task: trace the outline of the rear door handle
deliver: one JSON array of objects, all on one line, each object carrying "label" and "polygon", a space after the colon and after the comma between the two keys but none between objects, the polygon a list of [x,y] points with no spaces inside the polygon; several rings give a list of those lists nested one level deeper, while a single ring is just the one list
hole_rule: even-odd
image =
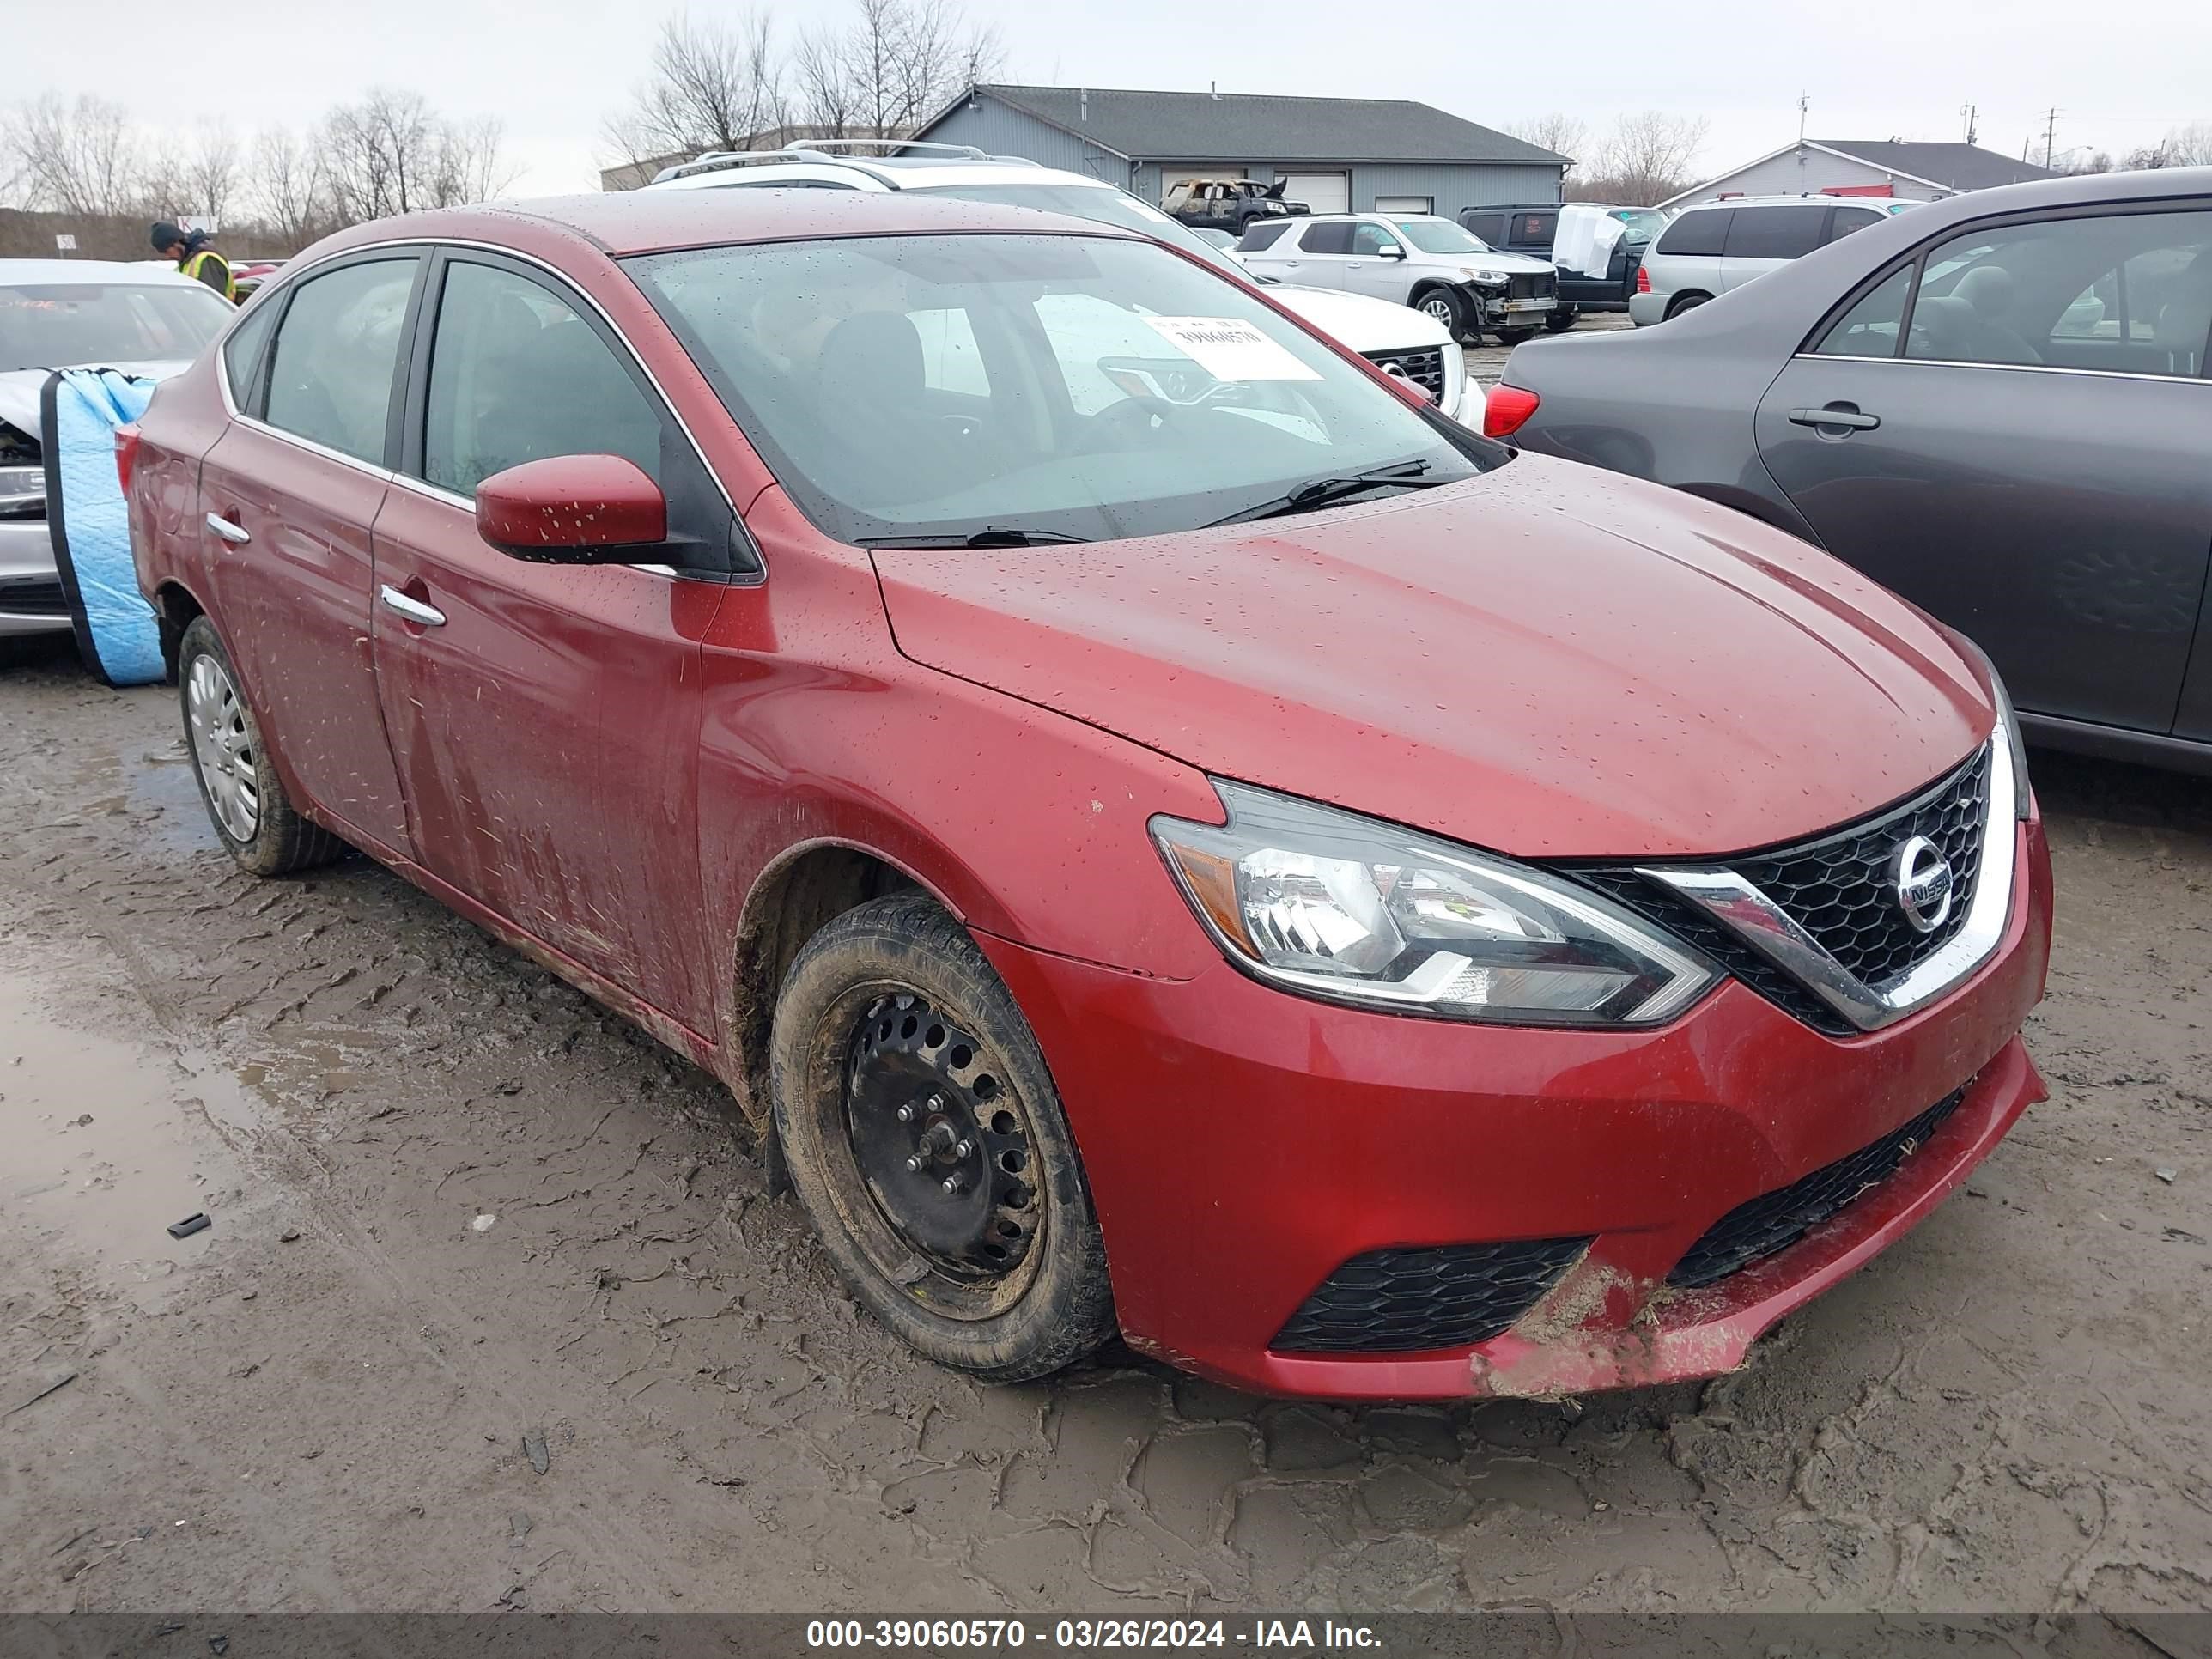
[{"label": "rear door handle", "polygon": [[446,624],[447,617],[441,611],[388,585],[381,585],[380,592],[380,601],[388,608],[405,618],[423,627],[437,627]]},{"label": "rear door handle", "polygon": [[205,515],[206,526],[227,543],[234,545],[242,545],[250,542],[252,538],[249,532],[240,526],[211,511]]},{"label": "rear door handle", "polygon": [[1879,416],[1859,410],[1855,405],[1838,404],[1819,409],[1802,408],[1791,410],[1787,417],[1792,423],[1815,428],[1843,428],[1853,429],[1875,429],[1881,424]]}]

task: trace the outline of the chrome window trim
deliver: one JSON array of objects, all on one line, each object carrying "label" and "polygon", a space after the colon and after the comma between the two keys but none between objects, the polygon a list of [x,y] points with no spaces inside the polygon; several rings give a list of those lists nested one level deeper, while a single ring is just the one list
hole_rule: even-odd
[{"label": "chrome window trim", "polygon": [[2161,384],[2212,384],[2204,375],[2166,374],[2045,364],[2012,364],[1911,356],[1863,356],[1849,354],[1802,351],[1793,354],[1793,357],[1815,361],[1927,366],[2139,380]]},{"label": "chrome window trim", "polygon": [[1979,870],[1966,921],[1953,939],[1887,987],[1869,986],[1844,968],[1809,933],[1745,877],[1728,867],[1641,866],[1635,873],[1661,884],[1700,907],[1820,999],[1859,1032],[1873,1032],[1904,1018],[1959,983],[1989,958],[2003,938],[2014,907],[2017,861],[2015,801],[2016,757],[2002,720],[1988,741],[1991,761]]}]

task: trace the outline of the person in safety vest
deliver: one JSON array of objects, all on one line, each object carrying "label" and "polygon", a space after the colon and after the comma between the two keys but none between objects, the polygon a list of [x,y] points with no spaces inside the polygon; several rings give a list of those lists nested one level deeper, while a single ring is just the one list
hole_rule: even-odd
[{"label": "person in safety vest", "polygon": [[176,261],[179,272],[203,282],[234,305],[238,300],[228,261],[211,246],[212,234],[201,229],[188,233],[172,222],[158,222],[151,227],[150,238],[154,248]]}]

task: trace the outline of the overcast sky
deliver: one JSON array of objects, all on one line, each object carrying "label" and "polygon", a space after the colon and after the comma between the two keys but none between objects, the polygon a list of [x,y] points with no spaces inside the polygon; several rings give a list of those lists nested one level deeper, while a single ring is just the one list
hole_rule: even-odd
[{"label": "overcast sky", "polygon": [[[1978,104],[1980,143],[2016,156],[2033,134],[2033,160],[2042,160],[2044,110],[2058,106],[2057,143],[2124,152],[2189,120],[2212,119],[2212,6],[2204,0],[2137,0],[2112,12],[2068,0],[1715,0],[1676,8],[1623,3],[1382,7],[1361,0],[1259,0],[1249,6],[1194,7],[1188,0],[967,0],[969,15],[1001,31],[1008,80],[1112,86],[1413,98],[1489,125],[1562,109],[1601,127],[1617,114],[1652,107],[1708,120],[1701,171],[1712,173],[1795,139],[1799,94],[1808,95],[1813,137],[1955,139],[1965,136],[1960,106]],[[606,149],[599,130],[644,70],[658,8],[648,0],[624,10],[590,0],[227,0],[216,9],[163,0],[46,4],[10,3],[2,99],[45,91],[97,91],[148,108],[200,105],[247,131],[270,121],[305,126],[329,106],[380,83],[419,90],[446,112],[501,118],[522,194],[592,188]],[[846,14],[847,0],[809,0],[769,8],[784,31]],[[742,8],[695,0],[694,16],[732,15]]]}]

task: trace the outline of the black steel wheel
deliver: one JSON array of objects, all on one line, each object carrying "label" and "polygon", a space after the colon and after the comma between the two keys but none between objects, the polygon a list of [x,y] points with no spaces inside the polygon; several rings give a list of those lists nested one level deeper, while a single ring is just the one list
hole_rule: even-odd
[{"label": "black steel wheel", "polygon": [[832,1260],[861,1304],[927,1358],[997,1381],[1024,1380],[1056,1370],[1088,1353],[1115,1328],[1102,1238],[1056,1089],[1024,1018],[965,929],[927,896],[908,893],[876,901],[832,920],[799,951],[778,999],[772,1039],[774,1122],[793,1188]]}]

